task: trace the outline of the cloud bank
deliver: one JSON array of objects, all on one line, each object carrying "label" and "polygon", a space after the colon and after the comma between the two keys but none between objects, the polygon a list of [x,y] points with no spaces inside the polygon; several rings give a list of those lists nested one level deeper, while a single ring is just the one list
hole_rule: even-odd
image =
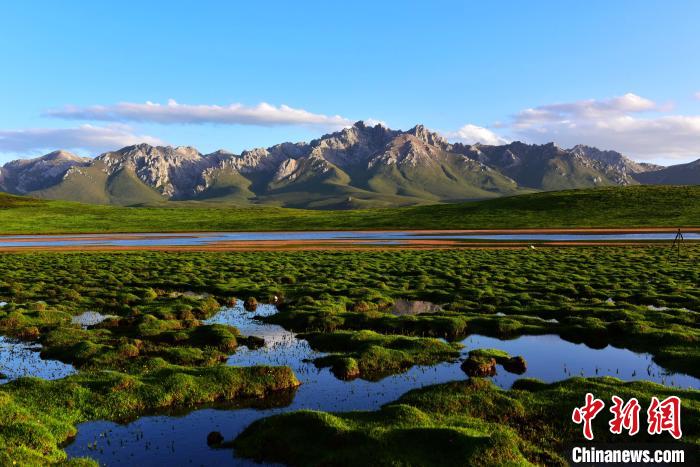
[{"label": "cloud bank", "polygon": [[507,144],[509,141],[490,130],[484,127],[471,124],[467,124],[454,132],[447,132],[446,137],[452,141],[465,143],[466,144],[474,144],[478,143],[488,145],[498,145]]},{"label": "cloud bank", "polygon": [[58,149],[65,149],[97,153],[143,142],[154,145],[166,144],[161,140],[153,136],[133,134],[129,127],[122,125],[117,125],[104,127],[89,125],[82,125],[74,128],[35,128],[16,130],[0,130],[0,152],[7,153],[20,153],[44,151],[50,151]]},{"label": "cloud bank", "polygon": [[133,103],[125,102],[112,105],[99,105],[84,107],[70,106],[45,112],[46,116],[69,119],[107,121],[118,122],[140,122],[164,124],[210,124],[271,126],[294,125],[308,125],[332,128],[340,128],[351,125],[351,121],[338,115],[332,116],[312,113],[302,109],[296,109],[285,105],[275,106],[264,102],[254,106],[247,106],[237,103],[225,106],[213,105],[197,105],[181,104],[171,99],[165,104],[149,102],[143,103]]},{"label": "cloud bank", "polygon": [[585,144],[605,149],[616,150],[640,160],[665,160],[692,159],[700,157],[700,115],[675,115],[670,113],[670,107],[632,93],[607,99],[592,99],[544,105],[525,109],[512,116],[510,121],[500,126],[498,135],[487,129],[473,125],[467,125],[451,135],[452,139],[467,142],[506,139],[535,143],[555,142],[562,147],[571,147],[577,144]]}]

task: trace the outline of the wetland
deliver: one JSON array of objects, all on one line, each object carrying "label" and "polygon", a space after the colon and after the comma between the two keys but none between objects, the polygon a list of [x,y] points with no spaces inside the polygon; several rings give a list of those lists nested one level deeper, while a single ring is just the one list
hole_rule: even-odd
[{"label": "wetland", "polygon": [[[369,446],[385,445],[377,460],[391,454],[408,463],[422,463],[426,454],[413,436],[428,437],[439,447],[448,435],[459,441],[444,462],[461,455],[472,462],[485,455],[508,462],[562,463],[561,446],[577,434],[564,418],[534,422],[535,412],[573,404],[589,389],[640,396],[679,394],[684,402],[686,443],[698,443],[698,312],[700,307],[698,247],[690,246],[679,260],[666,248],[609,246],[523,250],[397,250],[393,251],[201,252],[19,253],[0,256],[0,331],[3,342],[17,346],[3,353],[3,362],[18,362],[12,352],[29,352],[42,363],[12,372],[0,387],[2,461],[121,464],[129,461],[142,464],[245,463],[255,460],[296,464],[343,464],[327,443],[336,438],[348,441],[347,461],[366,462]],[[470,376],[462,367],[470,358],[495,359],[494,373],[487,377]],[[306,434],[283,440],[295,425],[309,427]],[[525,420],[546,434],[539,440],[525,429]],[[416,446],[402,453],[395,451],[398,441]],[[494,407],[488,414],[469,405],[478,400],[478,407]],[[209,433],[220,432],[221,440],[208,443]],[[315,436],[321,449],[307,451]],[[255,447],[262,445],[273,446],[266,453]],[[61,365],[44,372],[41,365]]]}]

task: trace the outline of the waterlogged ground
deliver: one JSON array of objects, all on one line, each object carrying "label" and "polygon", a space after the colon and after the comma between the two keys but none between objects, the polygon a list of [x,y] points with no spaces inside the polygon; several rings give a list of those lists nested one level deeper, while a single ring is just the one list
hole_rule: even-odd
[{"label": "waterlogged ground", "polygon": [[71,319],[71,323],[80,325],[84,329],[94,326],[108,319],[118,318],[113,315],[104,315],[98,312],[90,311],[86,311],[79,315],[73,316]]},{"label": "waterlogged ground", "polygon": [[66,364],[56,360],[42,359],[40,356],[41,345],[24,342],[2,336],[0,336],[0,384],[22,377],[28,376],[32,376],[50,380],[59,379],[76,372],[72,365]]},{"label": "waterlogged ground", "polygon": [[[268,365],[289,365],[303,384],[286,401],[284,397],[270,403],[278,406],[262,408],[205,408],[178,416],[147,416],[125,425],[102,421],[94,421],[81,424],[75,441],[65,449],[72,457],[87,456],[97,459],[101,464],[116,465],[135,462],[141,465],[201,465],[232,461],[231,450],[209,448],[206,443],[207,433],[220,431],[228,441],[233,439],[253,421],[272,415],[302,409],[313,409],[327,411],[376,410],[412,389],[467,378],[459,366],[470,350],[481,348],[497,348],[525,358],[529,366],[523,376],[509,373],[499,366],[493,381],[502,388],[509,388],[516,379],[530,376],[550,383],[574,376],[613,376],[625,380],[645,380],[682,388],[700,388],[700,379],[682,374],[669,374],[651,360],[651,356],[609,346],[602,349],[593,349],[585,345],[568,342],[555,335],[523,336],[509,341],[476,335],[465,338],[461,359],[432,366],[415,366],[405,373],[387,377],[375,383],[363,380],[343,381],[338,379],[327,369],[317,369],[311,361],[324,354],[312,350],[308,343],[278,325],[262,323],[253,317],[273,315],[277,311],[274,305],[259,305],[255,311],[246,311],[240,300],[235,307],[225,308],[206,322],[235,325],[243,334],[265,338],[266,346],[253,350],[242,347],[228,359],[228,364],[237,366]],[[235,462],[245,466],[249,461],[235,457]]]},{"label": "waterlogged ground", "polygon": [[[374,410],[404,397],[413,388],[453,381],[428,391],[462,389],[482,407],[505,397],[514,407],[503,406],[497,426],[519,428],[511,415],[534,400],[562,415],[592,388],[648,398],[655,394],[680,394],[690,405],[687,420],[692,443],[700,406],[699,391],[681,391],[673,388],[698,388],[700,284],[699,246],[689,242],[679,255],[667,245],[508,249],[210,252],[37,252],[0,255],[0,302],[0,334],[17,338],[33,348],[28,356],[6,357],[13,364],[39,357],[37,341],[44,356],[71,364],[80,371],[68,378],[47,382],[29,378],[0,385],[0,446],[0,463],[18,460],[31,464],[63,462],[64,444],[77,427],[77,439],[65,448],[71,456],[87,455],[106,464],[173,465],[232,462],[231,449],[212,450],[206,443],[207,434],[218,430],[229,442],[255,419],[302,408],[327,411]],[[492,390],[467,377],[460,367],[470,349],[491,348],[527,359],[527,372],[515,376],[498,365]],[[557,453],[558,444],[577,439],[566,416],[540,428],[551,435],[548,443],[526,437],[532,445],[526,457],[535,463],[540,446]],[[535,377],[547,382],[567,380],[541,392],[536,383],[517,383],[533,390],[500,392],[522,377]],[[274,306],[262,305],[250,313],[231,297],[282,304],[279,314]],[[571,378],[583,375],[654,381],[665,385]],[[485,423],[493,423],[491,412],[459,415]],[[285,367],[259,368],[259,364],[288,365],[303,384],[294,391],[296,380]],[[400,372],[373,382],[361,379],[342,381],[333,375],[375,379],[392,372]],[[105,420],[131,420],[121,426]],[[439,412],[431,420],[443,427]],[[227,405],[202,405],[227,400]],[[669,375],[661,366],[680,373]]]}]

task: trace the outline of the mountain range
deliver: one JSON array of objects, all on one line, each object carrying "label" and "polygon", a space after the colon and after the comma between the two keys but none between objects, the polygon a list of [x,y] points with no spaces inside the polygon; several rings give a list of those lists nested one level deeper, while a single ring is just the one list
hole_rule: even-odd
[{"label": "mountain range", "polygon": [[700,161],[667,167],[635,162],[620,153],[581,145],[565,150],[552,143],[540,145],[515,142],[506,145],[452,144],[440,135],[419,125],[407,131],[392,130],[381,125],[370,126],[358,121],[352,126],[307,143],[285,143],[235,154],[222,150],[203,155],[193,147],[154,146],[143,144],[130,146],[92,158],[82,158],[65,151],[55,151],[38,158],[11,161],[0,168],[0,191],[43,198],[70,200],[92,203],[127,205],[158,205],[170,201],[195,201],[239,205],[262,204],[319,209],[339,209],[417,204],[488,198],[537,191],[633,184],[700,184]]}]

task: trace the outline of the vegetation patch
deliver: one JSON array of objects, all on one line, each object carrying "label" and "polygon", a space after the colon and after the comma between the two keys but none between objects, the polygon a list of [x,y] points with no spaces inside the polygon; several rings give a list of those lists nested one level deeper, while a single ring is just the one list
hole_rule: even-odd
[{"label": "vegetation patch", "polygon": [[520,356],[511,357],[507,352],[496,349],[477,349],[469,352],[468,357],[462,364],[461,368],[470,376],[482,377],[485,376],[492,376],[496,374],[496,364],[501,364],[506,371],[518,374],[523,374],[527,369],[527,364],[524,358]]},{"label": "vegetation patch", "polygon": [[366,329],[365,331],[341,331],[330,333],[313,333],[303,334],[298,337],[308,340],[313,349],[324,352],[333,352],[333,354],[316,359],[315,364],[320,367],[330,367],[334,374],[341,379],[350,379],[358,377],[369,380],[378,380],[388,375],[403,372],[415,365],[430,365],[450,359],[456,359],[459,355],[460,344],[450,344],[437,339],[400,336],[386,336]]},{"label": "vegetation patch", "polygon": [[[261,340],[244,336],[233,326],[203,323],[234,297],[257,297],[255,303],[277,303],[281,312],[263,319],[304,334],[314,348],[332,354],[316,363],[331,366],[339,376],[374,379],[418,365],[453,359],[458,353],[453,341],[476,333],[505,339],[525,334],[558,334],[568,340],[599,348],[611,344],[650,354],[663,367],[700,377],[700,291],[699,246],[688,245],[679,259],[666,245],[644,247],[587,247],[534,250],[409,250],[375,251],[204,252],[22,253],[0,255],[0,324],[0,334],[42,343],[42,354],[75,365],[79,373],[55,382],[26,377],[0,387],[0,465],[15,460],[30,464],[62,462],[65,455],[56,447],[75,433],[75,424],[89,419],[128,419],[143,413],[243,397],[257,397],[298,384],[289,368],[227,368],[222,361],[241,346],[255,347]],[[511,391],[501,391],[476,380],[447,387],[454,395],[429,394],[429,400],[445,401],[446,408],[434,408],[413,393],[400,401],[411,409],[361,415],[313,415],[318,438],[341,447],[362,439],[356,454],[375,452],[380,462],[395,454],[407,462],[424,460],[421,441],[430,439],[433,446],[459,446],[431,451],[447,464],[453,451],[476,463],[560,462],[560,451],[555,436],[564,425],[540,426],[535,417],[580,405],[585,388],[643,395],[672,393],[672,389],[602,380],[573,380],[580,386],[520,383]],[[298,455],[278,442],[275,456],[293,463],[339,462],[332,452],[318,449]],[[428,301],[442,306],[435,313],[395,316],[391,307],[397,299]],[[88,310],[115,317],[86,327],[71,321]],[[696,433],[695,394],[679,392],[690,405],[688,433]],[[479,358],[506,358],[491,351]],[[305,434],[285,432],[289,440]],[[340,433],[327,438],[329,426]],[[546,435],[541,442],[534,438],[541,430]]]},{"label": "vegetation patch", "polygon": [[64,462],[67,456],[58,446],[76,434],[75,425],[86,420],[103,419],[123,422],[144,414],[171,409],[193,407],[201,404],[251,398],[262,398],[275,392],[294,388],[299,384],[291,369],[284,367],[256,367],[238,368],[222,366],[194,369],[170,365],[160,359],[152,359],[140,375],[127,374],[113,371],[82,372],[60,380],[47,381],[36,378],[22,378],[2,386],[0,395],[0,465],[11,465],[15,462],[24,465],[36,465]]},{"label": "vegetation patch", "polygon": [[[253,423],[233,443],[237,455],[261,461],[300,465],[489,465],[516,464],[567,465],[566,452],[570,444],[584,442],[580,426],[570,422],[573,408],[583,405],[587,391],[608,402],[614,394],[626,400],[635,396],[645,408],[653,397],[663,398],[673,395],[681,398],[684,421],[683,442],[694,451],[700,443],[700,391],[677,390],[647,382],[625,383],[614,378],[575,378],[549,385],[530,380],[519,380],[512,390],[503,391],[485,379],[473,378],[469,380],[433,386],[410,392],[376,412],[329,413],[312,411],[300,411],[266,418]],[[600,416],[593,421],[596,442],[639,443],[678,443],[669,434],[650,436],[643,430],[635,437],[611,434],[608,429],[608,417]]]}]

